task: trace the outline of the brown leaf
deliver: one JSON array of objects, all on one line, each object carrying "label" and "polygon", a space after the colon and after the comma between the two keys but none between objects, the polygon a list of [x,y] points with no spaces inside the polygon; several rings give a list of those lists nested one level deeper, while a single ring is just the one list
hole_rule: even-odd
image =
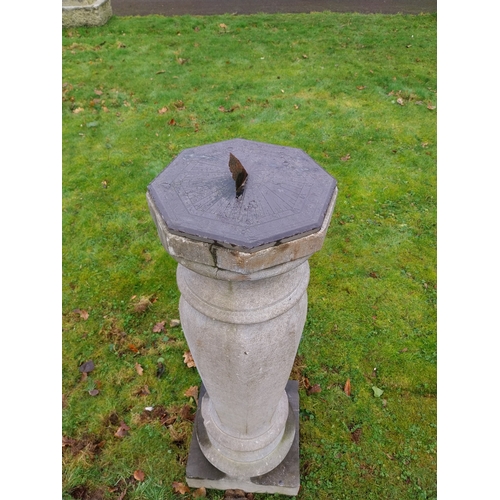
[{"label": "brown leaf", "polygon": [[173,482],[173,484],[172,485],[175,493],[186,494],[184,493],[189,493],[190,491],[189,487],[184,484],[185,483],[177,482]]},{"label": "brown leaf", "polygon": [[95,94],[100,96],[101,95],[103,94],[103,91],[98,89],[95,89],[94,92]]},{"label": "brown leaf", "polygon": [[144,385],[144,386],[135,391],[134,395],[139,396],[150,395],[150,391],[148,385]]},{"label": "brown leaf", "polygon": [[139,363],[135,363],[135,369],[138,374],[138,375],[142,376],[143,374],[143,368]]},{"label": "brown leaf", "polygon": [[95,396],[98,395],[100,391],[97,389],[92,389],[94,390],[90,390],[89,393],[91,396]]},{"label": "brown leaf", "polygon": [[301,56],[305,59],[306,59],[309,57],[305,54],[304,54]]},{"label": "brown leaf", "polygon": [[321,392],[321,388],[319,384],[314,384],[313,386],[308,389],[307,394],[310,395],[312,394]]},{"label": "brown leaf", "polygon": [[183,420],[191,421],[192,422],[195,418],[195,414],[191,413],[191,406],[187,404],[182,407],[182,408],[180,412],[180,415]]},{"label": "brown leaf", "polygon": [[363,90],[367,87],[365,86],[357,86],[356,88],[359,90]]},{"label": "brown leaf", "polygon": [[402,106],[404,105],[404,101],[403,98],[399,97],[396,102]]},{"label": "brown leaf", "polygon": [[163,107],[162,108],[158,110],[158,112],[160,115],[165,113],[169,111],[168,107],[165,106]]},{"label": "brown leaf", "polygon": [[188,352],[184,352],[183,356],[184,358],[184,362],[187,366],[188,368],[195,367],[196,367],[196,365],[190,351],[186,351]]},{"label": "brown leaf", "polygon": [[347,396],[351,396],[351,386],[350,379],[348,378],[345,384],[344,388],[344,392]]},{"label": "brown leaf", "polygon": [[135,479],[138,481],[143,481],[145,477],[145,473],[141,470],[135,470],[133,474],[134,479]]},{"label": "brown leaf", "polygon": [[357,444],[359,444],[360,438],[361,438],[362,430],[361,428],[358,428],[352,432],[351,433],[351,439]]},{"label": "brown leaf", "polygon": [[430,102],[427,106],[427,109],[431,110],[435,110],[436,108],[436,106],[433,106]]},{"label": "brown leaf", "polygon": [[74,109],[73,112],[73,113],[77,114],[85,110],[83,109],[85,108],[78,107]]},{"label": "brown leaf", "polygon": [[341,161],[346,161],[350,160],[351,157],[350,154],[346,154],[345,156],[341,157]]},{"label": "brown leaf", "polygon": [[309,379],[307,377],[303,377],[303,378],[302,382],[305,389],[308,390],[312,387],[311,386]]},{"label": "brown leaf", "polygon": [[175,126],[176,124],[175,120],[172,118],[168,123],[168,125]]},{"label": "brown leaf", "polygon": [[179,58],[178,57],[177,62],[182,65],[186,63],[189,60],[187,59]]},{"label": "brown leaf", "polygon": [[171,328],[180,326],[180,320],[178,319],[172,319],[169,324],[169,325]]},{"label": "brown leaf", "polygon": [[199,498],[206,497],[206,488],[204,487],[202,487],[193,492],[193,498]]},{"label": "brown leaf", "polygon": [[227,29],[228,27],[226,24],[222,23],[221,24],[220,22],[219,27],[223,29]]},{"label": "brown leaf", "polygon": [[198,386],[192,386],[183,394],[187,397],[193,397],[197,405],[198,405]]},{"label": "brown leaf", "polygon": [[128,343],[128,349],[135,353],[139,352],[139,350],[135,345],[130,343],[129,345]]},{"label": "brown leaf", "polygon": [[88,373],[94,370],[95,366],[93,361],[92,360],[88,360],[90,361],[85,362],[79,367],[79,371],[83,373]]},{"label": "brown leaf", "polygon": [[153,328],[153,332],[156,333],[160,333],[160,332],[164,331],[166,321],[162,321],[160,322],[155,324]]},{"label": "brown leaf", "polygon": [[165,73],[165,70],[160,70],[155,73],[157,74],[161,74]]},{"label": "brown leaf", "polygon": [[126,424],[122,421],[119,428],[117,430],[114,435],[117,437],[121,438],[125,437],[130,429]]},{"label": "brown leaf", "polygon": [[78,309],[74,309],[72,312],[80,315],[80,318],[84,319],[82,320],[87,320],[89,316],[89,313],[85,310]]}]

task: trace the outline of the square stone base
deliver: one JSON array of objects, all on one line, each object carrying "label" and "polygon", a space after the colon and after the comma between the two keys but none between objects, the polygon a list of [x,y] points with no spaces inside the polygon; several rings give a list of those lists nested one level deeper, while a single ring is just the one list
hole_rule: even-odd
[{"label": "square stone base", "polygon": [[[205,457],[200,449],[196,435],[192,436],[186,471],[186,480],[189,487],[196,488],[202,487],[221,490],[234,489],[240,489],[246,492],[259,493],[277,493],[292,496],[297,495],[300,485],[299,452],[299,404],[298,381],[289,380],[285,389],[292,409],[293,409],[296,425],[295,437],[290,450],[284,460],[273,470],[263,475],[249,478],[232,478],[212,465]],[[199,399],[201,399],[206,390],[202,384]],[[195,419],[202,418],[198,410]],[[196,421],[194,427],[196,430]]]}]

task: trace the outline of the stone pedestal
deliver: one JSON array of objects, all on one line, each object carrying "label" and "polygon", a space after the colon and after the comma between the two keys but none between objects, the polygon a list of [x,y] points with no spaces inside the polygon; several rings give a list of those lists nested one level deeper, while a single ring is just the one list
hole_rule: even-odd
[{"label": "stone pedestal", "polygon": [[111,0],[62,0],[62,26],[66,28],[68,27],[85,26],[97,26],[104,25],[112,15]]},{"label": "stone pedestal", "polygon": [[[308,258],[322,246],[333,210],[337,192],[336,181],[300,150],[237,139],[185,151],[149,185],[147,197],[150,211],[165,249],[178,262],[177,281],[181,293],[180,316],[185,336],[203,382],[203,387],[187,469],[187,482],[191,487],[238,488],[249,491],[296,495],[299,487],[298,446],[298,387],[288,381],[307,315]],[[237,198],[227,163],[230,152],[237,156],[248,171],[248,180],[243,196]]]}]

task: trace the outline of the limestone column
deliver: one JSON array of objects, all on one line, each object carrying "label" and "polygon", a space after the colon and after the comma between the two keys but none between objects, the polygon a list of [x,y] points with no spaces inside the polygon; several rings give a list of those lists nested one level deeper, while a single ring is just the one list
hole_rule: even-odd
[{"label": "limestone column", "polygon": [[[307,314],[308,258],[321,248],[333,210],[337,192],[336,181],[301,150],[237,139],[185,150],[149,185],[147,196],[150,211],[165,249],[178,262],[177,281],[181,296],[179,308],[183,330],[203,383],[187,468],[187,481],[190,486],[224,489],[235,488],[251,491],[295,495],[299,487],[298,440],[298,387],[289,378]],[[238,158],[248,176],[239,195],[228,165],[230,154]]]}]

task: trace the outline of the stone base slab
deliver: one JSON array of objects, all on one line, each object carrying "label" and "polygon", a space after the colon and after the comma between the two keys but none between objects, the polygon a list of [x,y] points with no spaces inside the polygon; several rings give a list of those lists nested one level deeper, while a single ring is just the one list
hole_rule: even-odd
[{"label": "stone base slab", "polygon": [[[293,411],[296,429],[292,446],[285,458],[275,469],[263,475],[249,478],[238,478],[229,476],[215,467],[206,459],[201,450],[196,435],[192,436],[186,471],[186,480],[189,487],[196,488],[202,487],[221,490],[234,489],[240,489],[246,492],[278,494],[297,496],[300,485],[299,450],[299,405],[298,382],[291,380],[286,385],[286,391],[290,406]],[[197,420],[201,418],[200,411],[197,411],[194,429],[197,429]],[[203,384],[200,391],[200,402],[205,392]]]},{"label": "stone base slab", "polygon": [[105,24],[112,15],[111,0],[62,0],[62,25],[64,28],[82,26],[100,26]]}]

